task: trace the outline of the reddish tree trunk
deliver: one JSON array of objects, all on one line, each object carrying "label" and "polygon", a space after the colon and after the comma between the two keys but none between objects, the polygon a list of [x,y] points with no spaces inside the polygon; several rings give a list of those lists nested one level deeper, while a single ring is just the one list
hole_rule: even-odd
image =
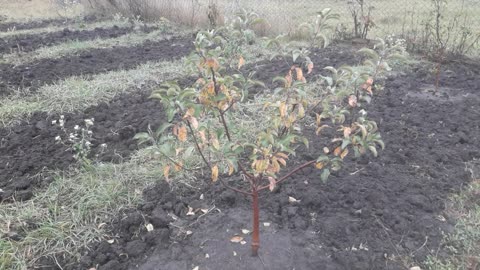
[{"label": "reddish tree trunk", "polygon": [[253,216],[253,224],[252,245],[252,256],[258,256],[258,250],[260,245],[259,230],[259,208],[258,195],[258,191],[255,187],[252,190],[252,196]]}]

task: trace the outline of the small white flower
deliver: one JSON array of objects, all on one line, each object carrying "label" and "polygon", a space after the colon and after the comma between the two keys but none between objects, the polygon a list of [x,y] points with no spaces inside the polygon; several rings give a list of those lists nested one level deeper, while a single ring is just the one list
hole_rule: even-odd
[{"label": "small white flower", "polygon": [[91,126],[93,125],[93,119],[86,119],[84,120],[86,125],[88,126],[86,127]]},{"label": "small white flower", "polygon": [[79,125],[75,125],[74,128],[74,130],[79,130],[80,126],[79,128]]},{"label": "small white flower", "polygon": [[53,125],[57,124],[57,120],[53,120],[52,122],[52,126]]},{"label": "small white flower", "polygon": [[60,136],[56,136],[55,139],[55,141],[61,141],[61,137]]}]

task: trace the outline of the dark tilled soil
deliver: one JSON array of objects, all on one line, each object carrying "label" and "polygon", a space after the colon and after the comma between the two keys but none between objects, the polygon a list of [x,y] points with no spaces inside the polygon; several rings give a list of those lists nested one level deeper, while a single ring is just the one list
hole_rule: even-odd
[{"label": "dark tilled soil", "polygon": [[[40,181],[41,177],[34,177],[45,169],[65,169],[75,163],[70,146],[55,142],[55,137],[60,136],[67,141],[69,133],[74,132],[74,125],[84,126],[84,119],[94,118],[92,158],[108,162],[117,162],[129,156],[133,151],[137,150],[137,142],[133,140],[133,136],[140,131],[146,130],[149,124],[157,126],[164,121],[163,112],[158,102],[148,99],[148,94],[134,94],[127,97],[121,95],[108,104],[104,103],[87,109],[83,112],[64,115],[66,123],[66,134],[57,125],[52,125],[52,121],[60,119],[60,115],[49,115],[45,113],[35,113],[28,121],[8,129],[0,129],[0,190],[0,201],[11,200],[13,196],[17,200],[26,200],[31,198],[34,187],[45,183]],[[103,143],[107,144],[106,151],[100,151]],[[48,182],[49,178],[41,180]]]},{"label": "dark tilled soil", "polygon": [[[452,62],[442,71],[440,89],[433,93],[434,76],[425,71],[425,67],[418,66],[408,73],[399,73],[387,79],[385,90],[378,95],[369,111],[370,117],[378,122],[387,147],[377,158],[365,157],[358,160],[347,160],[345,170],[333,175],[326,184],[321,183],[318,170],[308,169],[284,184],[276,192],[263,194],[262,200],[261,222],[269,222],[270,226],[261,226],[262,244],[260,258],[249,257],[250,236],[245,236],[246,246],[228,240],[243,229],[251,229],[249,201],[240,195],[224,190],[219,186],[203,190],[204,199],[200,200],[200,192],[172,192],[164,182],[144,191],[144,202],[136,209],[124,213],[112,226],[112,235],[117,236],[114,244],[103,242],[93,245],[79,262],[65,264],[64,269],[80,269],[94,267],[99,270],[116,269],[173,269],[235,269],[404,269],[422,262],[430,252],[444,254],[440,244],[443,232],[452,232],[454,219],[443,212],[445,199],[470,181],[469,174],[464,171],[464,162],[480,157],[480,123],[479,66]],[[310,153],[324,146],[314,141],[310,149],[297,158],[296,163],[313,157]],[[214,209],[204,215],[186,216],[187,204],[195,209]],[[145,230],[143,217],[156,228],[149,233]],[[301,202],[289,203],[288,196],[294,197]],[[457,80],[452,86],[448,86],[452,80]],[[315,63],[320,67],[326,63]]]},{"label": "dark tilled soil", "polygon": [[[96,28],[92,30],[71,30],[66,28],[61,31],[43,34],[37,34],[21,35],[8,38],[0,38],[0,54],[16,52],[27,52],[32,51],[41,47],[45,47],[70,41],[79,41],[92,40],[98,38],[115,38],[126,34],[132,31],[133,27],[122,27],[114,26],[111,28]],[[150,32],[153,28],[147,28],[142,31]]]},{"label": "dark tilled soil", "polygon": [[158,61],[178,59],[188,54],[193,48],[193,44],[191,38],[183,37],[174,37],[166,40],[156,42],[148,41],[140,45],[132,47],[119,47],[107,49],[96,49],[80,53],[78,55],[62,57],[58,59],[44,59],[23,65],[15,66],[7,64],[0,64],[0,96],[10,94],[14,89],[25,88],[30,91],[35,91],[39,87],[75,75],[89,75],[102,73],[115,70],[130,69],[135,67],[142,63],[149,61]]}]

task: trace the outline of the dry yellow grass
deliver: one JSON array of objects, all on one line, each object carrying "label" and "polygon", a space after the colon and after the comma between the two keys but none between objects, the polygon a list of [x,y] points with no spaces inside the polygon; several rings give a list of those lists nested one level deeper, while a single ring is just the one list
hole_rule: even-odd
[{"label": "dry yellow grass", "polygon": [[61,7],[53,0],[0,0],[0,16],[5,17],[9,20],[22,21],[68,17],[74,17],[82,14],[84,8],[80,5],[69,5],[66,7]]}]

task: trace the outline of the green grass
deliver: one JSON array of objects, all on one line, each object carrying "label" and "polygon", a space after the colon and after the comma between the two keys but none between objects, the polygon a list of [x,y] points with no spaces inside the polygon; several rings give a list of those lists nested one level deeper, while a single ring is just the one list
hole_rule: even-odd
[{"label": "green grass", "polygon": [[426,264],[430,270],[472,270],[479,269],[480,265],[480,160],[475,160],[467,165],[467,169],[471,172],[473,181],[468,187],[459,194],[453,196],[447,205],[447,215],[455,219],[456,223],[455,228],[453,233],[445,236],[444,242],[444,246],[448,253],[448,257],[441,257],[436,253],[432,254],[428,259]]},{"label": "green grass", "polygon": [[31,269],[40,258],[46,256],[52,258],[61,254],[67,254],[74,257],[79,256],[78,252],[93,242],[106,238],[110,239],[115,238],[104,231],[102,223],[108,222],[120,213],[122,209],[133,207],[140,201],[143,188],[159,180],[161,173],[161,167],[158,161],[148,158],[148,154],[139,153],[128,162],[120,164],[99,164],[68,174],[57,173],[55,179],[46,190],[39,190],[31,201],[23,202],[18,202],[0,205],[0,232],[8,234],[18,234],[22,238],[17,241],[6,239],[0,240],[0,269]]}]

